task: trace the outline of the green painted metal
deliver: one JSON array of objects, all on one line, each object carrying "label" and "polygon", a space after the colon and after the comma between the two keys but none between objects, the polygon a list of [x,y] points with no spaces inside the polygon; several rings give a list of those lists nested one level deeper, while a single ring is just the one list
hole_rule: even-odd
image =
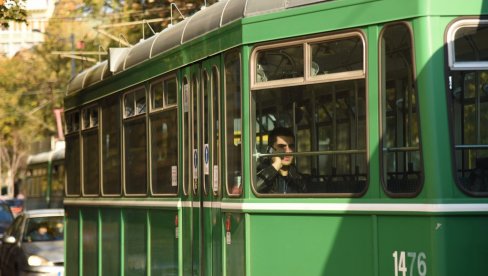
[{"label": "green painted metal", "polygon": [[[182,77],[218,64],[223,88],[223,54],[231,48],[239,48],[242,58],[242,72],[243,196],[234,198],[225,193],[225,174],[219,175],[222,193],[193,193],[191,187],[187,187],[189,194],[184,196],[182,174],[182,143],[179,143],[178,194],[176,198],[148,196],[125,199],[106,197],[100,200],[110,203],[108,208],[96,200],[90,201],[96,211],[77,203],[88,199],[74,198],[66,208],[66,275],[90,274],[96,268],[103,275],[393,275],[485,275],[488,267],[485,261],[488,244],[486,211],[476,212],[423,211],[416,209],[393,211],[388,206],[407,208],[424,204],[488,204],[487,198],[473,198],[460,191],[453,178],[445,75],[445,30],[449,23],[460,15],[473,16],[488,13],[488,4],[482,1],[469,1],[461,5],[439,0],[424,1],[374,0],[343,0],[322,3],[245,18],[156,57],[66,98],[66,109],[72,109],[117,93],[176,69],[178,80],[179,133],[182,137]],[[364,33],[367,52],[367,107],[369,184],[367,193],[358,198],[257,198],[251,189],[252,131],[250,77],[250,55],[255,45],[283,40],[334,33],[346,29],[353,29]],[[425,180],[421,194],[412,198],[391,198],[383,190],[380,180],[379,86],[378,41],[382,27],[390,22],[403,20],[412,27],[413,35]],[[96,251],[88,239],[96,225],[101,229]],[[363,206],[364,210],[332,209],[338,206]],[[177,201],[172,208],[161,203]],[[328,207],[313,209],[307,203]],[[305,207],[293,209],[302,203]],[[225,172],[223,159],[221,169]]]}]

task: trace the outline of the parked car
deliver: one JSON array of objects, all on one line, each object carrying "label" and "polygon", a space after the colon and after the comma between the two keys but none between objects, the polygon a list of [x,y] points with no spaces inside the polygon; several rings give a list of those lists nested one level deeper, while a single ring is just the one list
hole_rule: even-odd
[{"label": "parked car", "polygon": [[64,275],[64,209],[42,209],[25,211],[17,217],[9,228],[5,232],[3,238],[3,242],[0,247],[0,271],[2,276],[33,275]]},{"label": "parked car", "polygon": [[0,240],[2,236],[3,238],[3,234],[7,228],[11,225],[14,219],[13,214],[9,206],[6,202],[0,201]]}]

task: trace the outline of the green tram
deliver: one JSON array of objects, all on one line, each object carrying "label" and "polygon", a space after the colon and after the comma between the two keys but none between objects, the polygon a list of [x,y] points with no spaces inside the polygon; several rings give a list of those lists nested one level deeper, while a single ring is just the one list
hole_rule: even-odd
[{"label": "green tram", "polygon": [[64,144],[50,151],[43,152],[29,156],[27,160],[27,165],[25,177],[19,189],[20,193],[24,194],[24,208],[27,210],[47,208],[62,208],[63,204],[65,184],[65,167],[64,163],[65,149]]},{"label": "green tram", "polygon": [[[299,0],[285,1],[223,0],[130,48],[112,49],[110,58],[82,72],[71,81],[65,100],[67,132],[65,208],[66,212],[66,275],[405,275],[486,275],[488,271],[488,128],[482,128],[488,121],[488,16],[488,2],[480,0],[457,2],[437,0],[339,0],[333,1]],[[285,180],[284,167],[300,179],[300,189],[291,189],[287,181],[278,189],[262,189],[260,171],[262,164],[273,164],[279,159],[282,163],[277,172]],[[292,133],[282,151],[276,150],[277,136],[270,133],[279,127]]]}]

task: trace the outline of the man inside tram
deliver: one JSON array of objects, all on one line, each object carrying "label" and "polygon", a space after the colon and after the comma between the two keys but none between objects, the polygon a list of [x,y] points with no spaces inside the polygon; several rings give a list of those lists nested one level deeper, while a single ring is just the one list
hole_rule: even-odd
[{"label": "man inside tram", "polygon": [[[283,194],[290,193],[301,193],[306,192],[306,186],[302,175],[298,172],[293,160],[294,160],[293,156],[274,156],[270,159],[268,158],[264,159],[258,167],[257,180],[256,188],[259,193],[279,193]],[[284,152],[286,153],[295,151],[295,140],[293,131],[288,128],[281,127],[277,127],[269,134],[268,141],[268,153],[279,153]]]}]

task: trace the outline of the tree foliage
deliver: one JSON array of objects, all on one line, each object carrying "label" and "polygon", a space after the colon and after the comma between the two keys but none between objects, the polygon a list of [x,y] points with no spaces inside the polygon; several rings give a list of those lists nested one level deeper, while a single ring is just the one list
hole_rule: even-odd
[{"label": "tree foliage", "polygon": [[[54,53],[52,51],[105,51],[110,47],[119,47],[120,43],[103,35],[95,30],[97,26],[110,26],[106,30],[118,37],[124,37],[132,44],[149,37],[165,28],[171,23],[175,24],[200,9],[205,4],[203,0],[58,0],[53,14],[44,33],[45,39],[43,43],[18,54],[11,59],[0,58],[0,159],[2,172],[8,171],[8,182],[12,183],[24,164],[32,143],[56,135],[55,119],[52,112],[53,108],[62,107],[64,93],[72,76],[93,65],[93,61],[74,59]],[[0,22],[4,25],[8,20],[25,21],[26,14],[22,7],[22,0],[7,0],[3,4],[0,0]],[[170,15],[173,2],[183,15],[173,7],[173,19]],[[142,20],[159,19],[154,22],[141,24]],[[123,26],[126,22],[139,22],[139,24]],[[218,1],[209,0],[207,6]],[[95,55],[88,57],[98,59]]]},{"label": "tree foliage", "polygon": [[0,24],[6,29],[9,25],[9,21],[26,22],[27,12],[25,8],[25,4],[23,0],[0,0]]}]

